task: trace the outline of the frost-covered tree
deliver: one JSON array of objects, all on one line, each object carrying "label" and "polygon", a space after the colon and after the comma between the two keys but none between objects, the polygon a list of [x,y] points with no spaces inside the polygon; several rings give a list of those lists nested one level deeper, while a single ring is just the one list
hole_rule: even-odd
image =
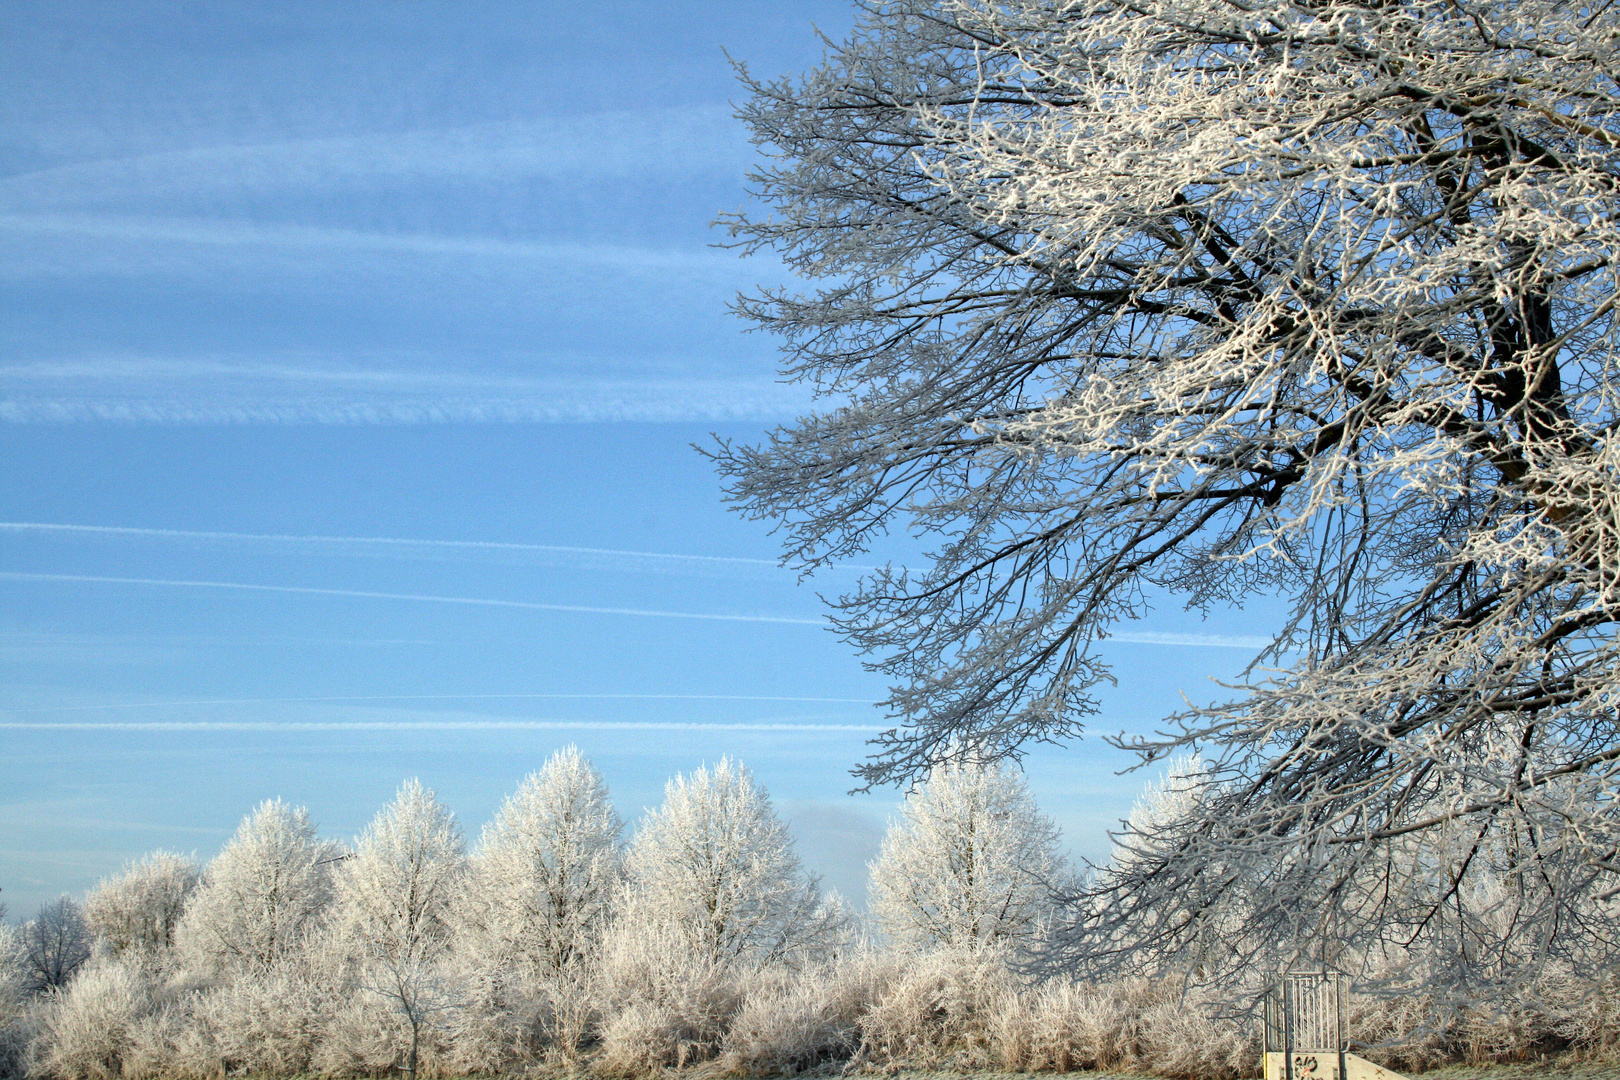
[{"label": "frost-covered tree", "polygon": [[193,961],[214,972],[239,972],[270,967],[300,947],[321,922],[332,897],[332,866],[342,855],[338,844],[320,839],[306,810],[275,799],[262,802],[239,826],[232,838],[207,866],[202,881],[191,897],[176,933],[176,942]]},{"label": "frost-covered tree", "polygon": [[627,884],[619,932],[652,940],[678,937],[697,959],[723,967],[801,960],[835,944],[843,930],[841,906],[822,904],[817,880],[804,872],[784,823],[777,816],[767,795],[742,765],[724,757],[715,767],[703,767],[667,783],[664,804],[647,814],[631,842],[625,861]]},{"label": "frost-covered tree", "polygon": [[1620,466],[1617,295],[1620,290],[1620,9],[1543,0],[1266,0],[1244,4],[1195,0],[901,0],[867,4],[854,35],[803,81],[751,82],[742,114],[769,155],[753,186],[775,213],[731,220],[739,244],[777,253],[821,288],[743,298],[741,313],[786,338],[786,373],[825,392],[826,407],[755,446],[718,448],[731,497],[756,516],[786,521],[788,558],[807,570],[849,557],[891,527],[936,538],[923,566],[874,573],[836,604],[840,629],[895,682],[889,703],[898,722],[860,773],[870,783],[919,777],[957,746],[994,757],[1079,732],[1105,672],[1095,646],[1162,590],[1199,608],[1276,594],[1293,609],[1232,701],[1193,710],[1136,748],[1152,759],[1199,747],[1218,783],[1201,828],[1134,865],[1093,908],[1105,934],[1151,923],[1154,949],[1188,943],[1239,894],[1270,898],[1248,915],[1257,937],[1286,952],[1307,939],[1424,935],[1449,894],[1394,889],[1404,837],[1453,829],[1522,855],[1511,867],[1537,905],[1526,924],[1558,928],[1541,955],[1603,929],[1579,899],[1620,883],[1620,748],[1613,707],[1620,680]]},{"label": "frost-covered tree", "polygon": [[43,903],[34,917],[24,924],[20,931],[22,960],[26,984],[31,991],[63,988],[92,955],[93,937],[85,921],[82,908],[69,897],[63,896],[56,900]]},{"label": "frost-covered tree", "polygon": [[574,745],[556,752],[540,770],[528,776],[483,831],[479,846],[472,858],[467,907],[477,940],[485,951],[541,971],[555,971],[576,962],[591,951],[607,921],[620,881],[622,822],[609,801],[606,783]]},{"label": "frost-covered tree", "polygon": [[450,1004],[442,965],[453,936],[452,906],[466,878],[465,839],[452,813],[415,778],[402,785],[394,801],[381,811],[356,842],[353,857],[343,864],[339,877],[335,920],[339,940],[359,964],[365,987],[389,1001],[405,1024],[409,1040],[404,1068],[414,1078],[418,1070],[420,1042],[425,1026]]},{"label": "frost-covered tree", "polygon": [[994,943],[1019,944],[1028,942],[1051,916],[1058,894],[1072,885],[1054,824],[1041,814],[1020,773],[1008,763],[987,764],[954,762],[937,766],[904,800],[870,869],[870,909],[880,927],[895,940],[912,945],[976,946]]},{"label": "frost-covered tree", "polygon": [[127,866],[122,872],[103,880],[87,896],[84,915],[92,932],[116,954],[129,950],[151,954],[169,948],[187,904],[201,877],[195,860],[169,851],[156,851]]}]

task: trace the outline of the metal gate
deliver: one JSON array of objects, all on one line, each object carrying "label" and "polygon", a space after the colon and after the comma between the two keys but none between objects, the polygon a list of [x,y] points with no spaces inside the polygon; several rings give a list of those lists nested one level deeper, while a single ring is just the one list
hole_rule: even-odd
[{"label": "metal gate", "polygon": [[1336,972],[1289,972],[1280,976],[1266,996],[1264,1023],[1265,1053],[1282,1055],[1281,1080],[1323,1080],[1331,1073],[1341,1080],[1346,1077],[1343,1013],[1343,976]]}]

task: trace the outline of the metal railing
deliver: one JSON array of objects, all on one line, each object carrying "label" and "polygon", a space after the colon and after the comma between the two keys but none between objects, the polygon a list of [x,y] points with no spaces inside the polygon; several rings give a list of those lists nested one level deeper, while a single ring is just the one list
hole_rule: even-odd
[{"label": "metal railing", "polygon": [[1342,1080],[1346,1075],[1344,1028],[1343,976],[1337,971],[1292,972],[1281,975],[1267,994],[1264,1013],[1264,1047],[1266,1053],[1281,1053],[1284,1057],[1283,1080],[1304,1080],[1323,1077],[1327,1071],[1321,1067],[1337,1064],[1337,1077]]}]

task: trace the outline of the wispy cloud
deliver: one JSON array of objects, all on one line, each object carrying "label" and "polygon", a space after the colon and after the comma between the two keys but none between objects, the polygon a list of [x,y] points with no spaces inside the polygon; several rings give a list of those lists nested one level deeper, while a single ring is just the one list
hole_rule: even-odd
[{"label": "wispy cloud", "polygon": [[1232,635],[1145,631],[1125,631],[1109,632],[1107,640],[1123,643],[1196,647],[1208,647],[1253,650],[1264,648],[1272,643],[1271,638],[1254,635]]},{"label": "wispy cloud", "polygon": [[[272,362],[204,357],[96,357],[0,364],[0,422],[27,423],[96,422],[195,424],[269,423],[350,425],[463,422],[712,422],[784,420],[804,413],[813,403],[807,390],[762,377],[628,375],[605,378],[536,378],[466,370],[460,357],[432,358],[413,367],[402,362],[370,367],[350,363]],[[534,363],[541,371],[552,364],[542,357]]]},{"label": "wispy cloud", "polygon": [[[402,255],[535,262],[573,269],[583,266],[629,271],[740,274],[739,261],[733,253],[702,248],[653,248],[603,242],[512,240],[478,235],[395,232],[236,220],[76,214],[0,214],[0,232],[73,237],[138,244],[146,262],[130,267],[145,273],[152,269],[154,256],[148,245],[162,243],[219,247],[270,247],[304,251],[361,252],[394,257]],[[60,272],[61,266],[52,262],[9,260],[0,275],[13,278]],[[111,267],[104,252],[93,256],[104,270]]]},{"label": "wispy cloud", "polygon": [[406,701],[569,700],[773,702],[848,704],[874,705],[867,699],[795,696],[662,693],[472,693],[467,694],[363,695],[182,700],[174,701],[111,703],[7,709],[11,715],[85,711],[230,705],[301,703],[334,703]]},{"label": "wispy cloud", "polygon": [[795,411],[782,400],[790,396],[750,386],[721,389],[705,385],[682,387],[670,395],[647,392],[616,393],[600,388],[588,388],[574,395],[551,398],[492,398],[421,400],[334,400],[329,397],[211,400],[171,396],[97,397],[0,397],[0,422],[21,424],[106,422],[118,424],[205,425],[261,424],[359,426],[384,424],[606,422],[702,422],[771,421],[790,417]]},{"label": "wispy cloud", "polygon": [[0,179],[0,203],[13,207],[39,208],[146,201],[158,205],[235,195],[262,199],[315,188],[324,192],[449,182],[516,183],[538,180],[593,182],[704,175],[739,176],[752,157],[745,130],[724,105],[708,105],[639,110],[619,110],[552,119],[535,119],[405,131],[202,146],[83,161],[16,174]]},{"label": "wispy cloud", "polygon": [[572,720],[493,720],[395,721],[0,721],[0,730],[257,731],[443,731],[540,730],[775,732],[878,732],[886,729],[877,725],[782,722],[655,722]]},{"label": "wispy cloud", "polygon": [[[0,536],[33,537],[70,542],[106,541],[236,549],[287,551],[310,555],[463,561],[494,561],[506,564],[561,565],[614,572],[736,577],[764,580],[789,578],[789,573],[776,560],[736,556],[706,555],[516,542],[251,533],[34,522],[0,522]],[[834,564],[825,570],[856,573],[877,569],[867,564]]]},{"label": "wispy cloud", "polygon": [[558,604],[512,600],[262,584],[217,581],[17,572],[2,571],[0,580],[77,583],[90,583],[241,591],[278,594],[309,595],[475,606],[584,614],[749,623],[825,626],[825,620],[768,615],[683,612],[648,609]]},{"label": "wispy cloud", "polygon": [[776,567],[776,561],[756,558],[685,554],[514,542],[284,534],[269,534],[32,522],[0,522],[0,532],[26,532],[51,534],[136,537],[183,540],[266,541],[308,544],[438,550],[558,553],[617,556],[688,562]]}]

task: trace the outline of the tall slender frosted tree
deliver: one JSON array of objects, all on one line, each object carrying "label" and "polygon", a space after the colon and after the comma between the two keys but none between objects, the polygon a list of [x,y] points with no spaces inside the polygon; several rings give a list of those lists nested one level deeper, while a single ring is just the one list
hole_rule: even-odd
[{"label": "tall slender frosted tree", "polygon": [[880,927],[896,940],[915,946],[938,944],[975,946],[992,943],[1027,944],[1054,912],[1058,895],[1071,885],[1055,825],[1040,813],[1019,771],[1011,765],[955,762],[938,766],[905,799],[870,870],[870,908]]},{"label": "tall slender frosted tree", "polygon": [[486,950],[539,971],[557,971],[580,960],[594,949],[606,924],[621,881],[623,822],[610,804],[606,783],[574,745],[556,752],[541,769],[527,777],[485,828],[472,859],[466,906],[475,936]]},{"label": "tall slender frosted tree", "polygon": [[320,926],[332,898],[332,867],[342,854],[339,844],[320,839],[306,810],[274,799],[261,803],[243,822],[219,854],[208,864],[176,931],[177,942],[193,962],[215,972],[238,972],[272,966],[305,943],[307,936]]},{"label": "tall slender frosted tree", "polygon": [[449,1004],[441,964],[448,953],[453,931],[452,906],[466,878],[465,839],[453,815],[430,790],[413,778],[402,785],[394,801],[380,812],[356,842],[353,857],[344,863],[338,879],[335,921],[339,940],[359,965],[364,986],[389,1001],[405,1024],[408,1038],[404,1068],[412,1078],[417,1074],[421,1037],[426,1025]]},{"label": "tall slender frosted tree", "polygon": [[648,813],[632,841],[625,862],[628,886],[623,907],[623,932],[673,935],[683,939],[696,957],[717,965],[758,965],[805,958],[835,944],[842,927],[840,909],[822,904],[818,882],[803,870],[787,830],[764,791],[742,765],[726,758],[669,781],[662,806]]}]

